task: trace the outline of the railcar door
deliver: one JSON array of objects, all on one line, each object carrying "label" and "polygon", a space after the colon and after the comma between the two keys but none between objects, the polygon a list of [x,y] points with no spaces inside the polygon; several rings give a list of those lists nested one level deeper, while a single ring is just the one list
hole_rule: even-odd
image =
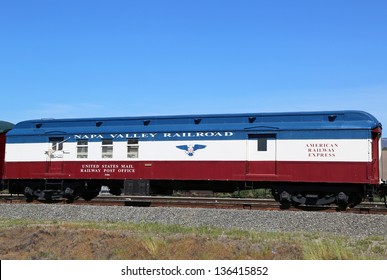
[{"label": "railcar door", "polygon": [[46,150],[47,156],[47,172],[50,173],[63,173],[63,147],[64,137],[49,137],[49,148],[47,152]]},{"label": "railcar door", "polygon": [[371,152],[372,160],[370,165],[369,166],[368,176],[370,180],[372,180],[377,184],[379,183],[380,177],[381,171],[380,173],[381,164],[380,160],[381,160],[380,146],[381,146],[381,128],[377,128],[372,131],[372,142],[371,147],[372,151]]},{"label": "railcar door", "polygon": [[271,175],[277,173],[277,147],[276,134],[248,134],[247,147],[247,175]]}]

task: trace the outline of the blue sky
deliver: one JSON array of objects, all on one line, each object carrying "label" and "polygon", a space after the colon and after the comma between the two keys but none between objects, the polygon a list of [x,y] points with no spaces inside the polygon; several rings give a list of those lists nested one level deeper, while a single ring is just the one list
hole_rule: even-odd
[{"label": "blue sky", "polygon": [[0,0],[0,92],[3,101],[0,119],[13,122],[38,118],[90,117],[189,114],[303,111],[357,109],[371,112],[383,123],[387,123],[387,14],[387,1],[366,0],[362,1],[352,0],[292,0],[185,0],[112,0],[106,1],[90,0]]}]

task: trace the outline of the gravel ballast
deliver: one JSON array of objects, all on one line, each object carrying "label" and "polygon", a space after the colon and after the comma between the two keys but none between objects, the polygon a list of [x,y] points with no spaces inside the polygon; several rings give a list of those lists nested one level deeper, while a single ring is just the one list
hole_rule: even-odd
[{"label": "gravel ballast", "polygon": [[378,235],[387,236],[387,215],[367,215],[344,213],[329,213],[307,212],[239,210],[170,208],[145,208],[110,206],[88,206],[41,204],[0,204],[0,218],[9,219],[51,220],[62,221],[124,222],[139,223],[158,223],[166,225],[179,225],[191,227],[198,227],[203,226],[264,232],[323,232],[338,235],[361,236]]}]

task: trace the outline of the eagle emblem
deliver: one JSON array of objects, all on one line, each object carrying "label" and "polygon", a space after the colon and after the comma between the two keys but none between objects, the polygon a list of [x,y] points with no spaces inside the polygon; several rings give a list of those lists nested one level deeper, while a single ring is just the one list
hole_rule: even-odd
[{"label": "eagle emblem", "polygon": [[189,156],[193,156],[194,154],[197,150],[206,148],[206,145],[202,145],[197,144],[193,145],[180,145],[175,147],[177,148],[185,151],[185,153]]}]

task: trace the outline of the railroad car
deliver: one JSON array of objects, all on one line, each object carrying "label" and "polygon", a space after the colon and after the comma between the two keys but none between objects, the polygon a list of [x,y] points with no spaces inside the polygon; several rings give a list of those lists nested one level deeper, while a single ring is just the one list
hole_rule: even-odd
[{"label": "railroad car", "polygon": [[[11,123],[3,121],[0,121],[0,185],[2,182],[1,177],[2,177],[4,166],[5,151],[6,133],[13,128],[14,125]],[[3,187],[2,184],[1,187]]]},{"label": "railroad car", "polygon": [[4,178],[11,193],[24,193],[28,200],[39,199],[51,200],[64,197],[70,201],[80,196],[87,200],[97,196],[102,186],[108,186],[111,194],[120,195],[123,189],[130,194],[169,194],[177,190],[209,190],[215,192],[230,192],[245,188],[270,188],[276,200],[285,206],[294,204],[322,205],[335,203],[344,207],[356,205],[376,189],[380,189],[381,179],[381,137],[382,127],[379,121],[368,113],[360,111],[328,111],[320,112],[268,113],[133,117],[66,119],[45,119],[22,121],[7,133]]}]

